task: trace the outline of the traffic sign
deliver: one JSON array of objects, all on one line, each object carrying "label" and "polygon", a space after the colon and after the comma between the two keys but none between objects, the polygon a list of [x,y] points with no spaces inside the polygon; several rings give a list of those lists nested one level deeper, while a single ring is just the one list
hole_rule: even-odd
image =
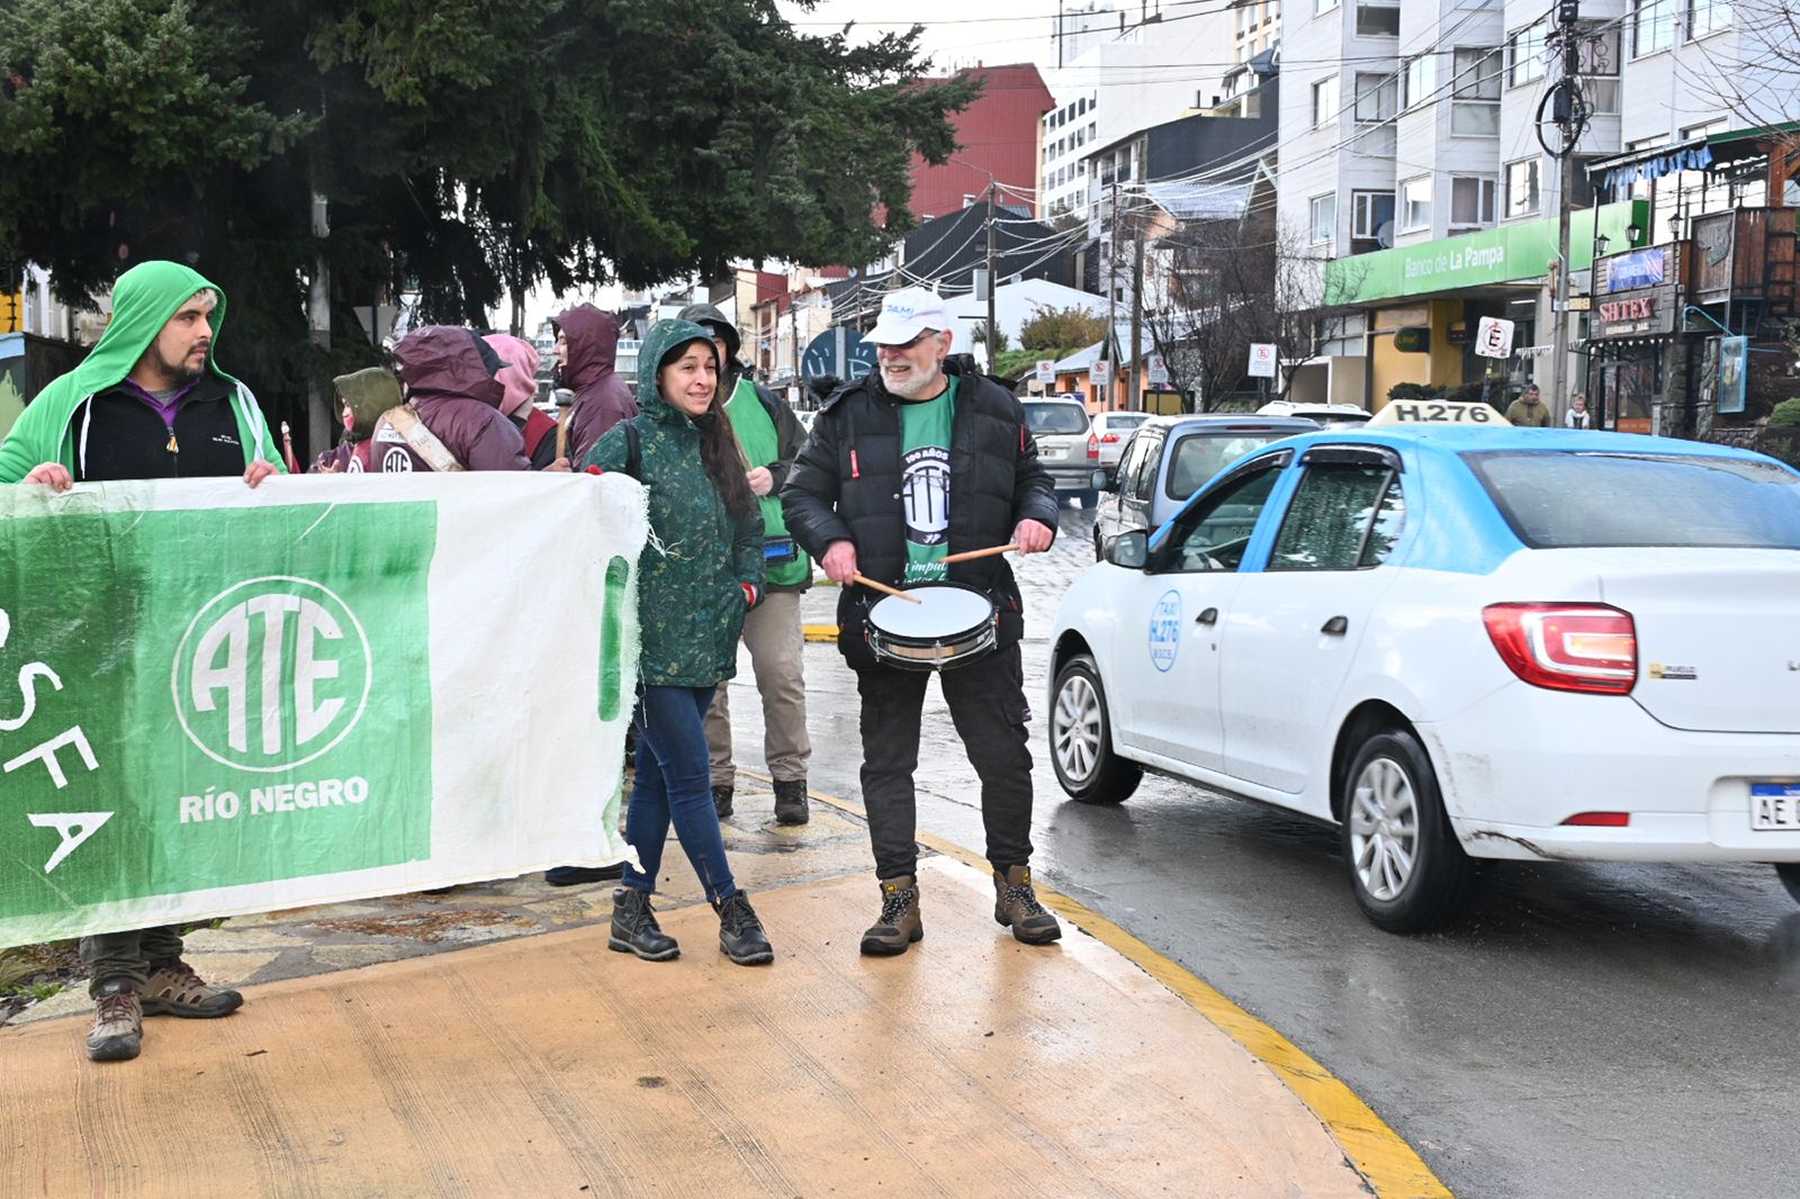
[{"label": "traffic sign", "polygon": [[1090,378],[1093,385],[1098,386],[1110,386],[1112,379],[1112,364],[1110,360],[1102,358],[1094,361],[1090,368]]},{"label": "traffic sign", "polygon": [[1515,329],[1513,321],[1489,317],[1484,317],[1479,320],[1476,342],[1474,349],[1476,355],[1491,358],[1503,359],[1511,356]]},{"label": "traffic sign", "polygon": [[801,374],[806,379],[831,376],[847,382],[865,377],[877,368],[876,348],[873,343],[865,342],[859,332],[840,325],[826,330],[809,343],[802,357]]},{"label": "traffic sign", "polygon": [[1272,343],[1251,343],[1248,373],[1251,377],[1275,378],[1276,374],[1276,345]]},{"label": "traffic sign", "polygon": [[1050,359],[1036,360],[1035,369],[1035,377],[1038,382],[1047,385],[1053,385],[1056,377],[1055,366],[1055,360]]},{"label": "traffic sign", "polygon": [[1151,355],[1146,358],[1149,385],[1154,388],[1166,388],[1169,384],[1170,378],[1166,364],[1160,355]]}]

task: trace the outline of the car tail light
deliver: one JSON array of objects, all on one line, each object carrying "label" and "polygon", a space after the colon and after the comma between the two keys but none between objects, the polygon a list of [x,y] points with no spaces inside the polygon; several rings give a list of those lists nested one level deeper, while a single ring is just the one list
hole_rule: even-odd
[{"label": "car tail light", "polygon": [[1614,811],[1595,811],[1580,813],[1570,816],[1561,823],[1565,826],[1598,827],[1628,827],[1630,823],[1630,813]]},{"label": "car tail light", "polygon": [[1637,647],[1633,617],[1620,609],[1599,605],[1531,603],[1491,605],[1483,610],[1484,623],[1495,648],[1511,670],[1524,682],[1546,689],[1593,694],[1622,695],[1632,692],[1637,678]]},{"label": "car tail light", "polygon": [[1101,438],[1102,444],[1116,444],[1121,440],[1118,434],[1108,433]]},{"label": "car tail light", "polygon": [[1100,456],[1100,440],[1096,434],[1090,433],[1087,445],[1087,456],[1091,459],[1098,459]]}]

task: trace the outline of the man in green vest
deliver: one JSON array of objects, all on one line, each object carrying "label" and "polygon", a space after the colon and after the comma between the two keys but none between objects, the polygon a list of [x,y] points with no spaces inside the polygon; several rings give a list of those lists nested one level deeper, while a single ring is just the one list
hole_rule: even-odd
[{"label": "man in green vest", "polygon": [[[778,824],[799,825],[809,821],[806,775],[811,749],[806,716],[801,596],[812,584],[812,564],[787,532],[778,492],[807,435],[788,405],[746,375],[738,358],[741,338],[734,324],[712,305],[695,303],[682,311],[679,318],[699,324],[711,331],[724,369],[720,388],[728,397],[726,411],[745,461],[748,480],[761,505],[765,537],[766,596],[746,617],[742,637],[749,651],[764,713],[765,760],[775,790],[774,813]],[[711,779],[716,808],[721,819],[732,814],[735,780],[727,682],[720,684],[705,722],[711,757]]]}]

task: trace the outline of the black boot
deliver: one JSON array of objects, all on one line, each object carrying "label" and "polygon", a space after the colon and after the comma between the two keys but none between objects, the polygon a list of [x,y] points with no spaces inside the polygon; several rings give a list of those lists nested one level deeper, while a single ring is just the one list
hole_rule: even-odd
[{"label": "black boot", "polygon": [[773,785],[775,798],[774,803],[774,814],[778,825],[805,825],[810,820],[806,780],[782,781],[776,780]]},{"label": "black boot", "polygon": [[630,953],[646,961],[665,961],[674,959],[680,954],[677,942],[661,930],[655,918],[648,893],[631,887],[622,887],[614,891],[614,905],[608,947],[614,951]]},{"label": "black boot", "polygon": [[730,786],[713,785],[712,790],[717,816],[722,820],[731,816],[733,811],[734,788]]},{"label": "black boot", "polygon": [[773,962],[774,954],[760,921],[744,892],[739,891],[724,900],[713,904],[720,917],[720,950],[735,963],[742,965],[758,965]]}]

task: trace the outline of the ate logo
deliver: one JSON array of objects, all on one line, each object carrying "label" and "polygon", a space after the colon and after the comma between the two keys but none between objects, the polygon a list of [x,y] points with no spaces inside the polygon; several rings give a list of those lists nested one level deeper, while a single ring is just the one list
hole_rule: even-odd
[{"label": "ate logo", "polygon": [[189,740],[212,760],[240,770],[271,773],[292,769],[320,757],[344,739],[363,716],[373,679],[373,664],[367,637],[360,620],[335,592],[317,583],[296,577],[273,576],[241,582],[214,597],[194,616],[177,649],[172,670],[172,692],[178,719]]}]

